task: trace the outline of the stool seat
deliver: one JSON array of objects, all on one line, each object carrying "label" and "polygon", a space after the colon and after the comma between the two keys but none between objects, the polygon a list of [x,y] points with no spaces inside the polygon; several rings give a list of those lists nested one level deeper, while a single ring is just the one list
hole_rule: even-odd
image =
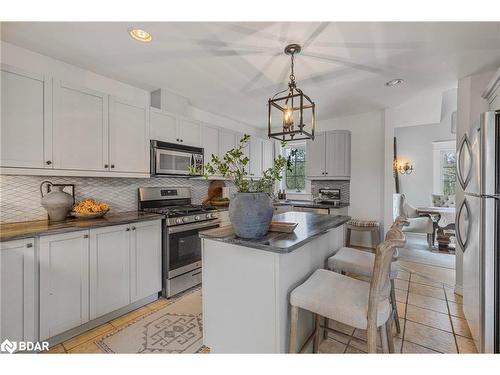
[{"label": "stool seat", "polygon": [[373,220],[353,219],[351,219],[348,223],[348,225],[352,225],[351,226],[364,228],[371,227],[379,227],[380,225],[379,221]]},{"label": "stool seat", "polygon": [[[328,270],[318,269],[310,276],[308,280],[293,290],[290,297],[290,301],[291,305],[301,308],[330,319],[335,320],[356,328],[363,329],[367,329],[368,321],[368,306],[370,290],[370,283],[355,279]],[[386,323],[392,312],[389,296],[378,302],[376,327],[379,327]]]},{"label": "stool seat", "polygon": [[[337,272],[343,272],[355,274],[361,276],[372,277],[375,259],[375,255],[376,254],[348,247],[343,247],[328,259],[328,268]],[[396,279],[399,269],[399,265],[397,261],[391,262],[390,279]]]}]

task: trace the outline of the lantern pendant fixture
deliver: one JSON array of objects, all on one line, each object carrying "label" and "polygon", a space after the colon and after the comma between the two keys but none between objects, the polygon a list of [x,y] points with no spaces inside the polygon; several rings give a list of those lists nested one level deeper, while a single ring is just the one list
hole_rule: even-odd
[{"label": "lantern pendant fixture", "polygon": [[[284,52],[291,57],[291,72],[289,78],[288,88],[277,93],[268,101],[268,137],[283,141],[290,141],[308,139],[314,140],[315,124],[315,105],[313,101],[297,87],[295,80],[294,69],[294,61],[295,55],[301,52],[301,46],[297,44],[290,44],[285,47]],[[278,123],[279,128],[272,129],[273,124],[272,121],[273,113],[280,118]]]}]

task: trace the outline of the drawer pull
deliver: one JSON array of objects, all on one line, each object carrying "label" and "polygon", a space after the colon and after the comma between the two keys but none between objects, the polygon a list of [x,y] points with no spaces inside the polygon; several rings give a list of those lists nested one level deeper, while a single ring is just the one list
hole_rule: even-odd
[{"label": "drawer pull", "polygon": [[31,243],[29,243],[25,246],[28,248],[32,248],[33,246],[33,244]]}]

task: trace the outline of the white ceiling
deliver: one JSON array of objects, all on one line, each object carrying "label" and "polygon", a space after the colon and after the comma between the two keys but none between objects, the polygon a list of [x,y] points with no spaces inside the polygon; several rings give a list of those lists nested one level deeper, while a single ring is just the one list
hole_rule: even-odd
[{"label": "white ceiling", "polygon": [[[350,22],[338,23],[208,23],[133,23],[129,22],[77,23],[29,22],[25,23],[2,23],[2,40],[148,90],[167,88],[188,98],[193,105],[259,127],[266,126],[267,99],[276,92],[286,87],[289,71],[289,57],[282,52],[287,43],[300,43],[304,50],[296,59],[296,77],[299,87],[316,102],[318,118],[324,119],[396,106],[423,90],[456,87],[456,82],[460,77],[500,66],[500,23],[354,23]],[[153,42],[148,44],[136,42],[128,36],[127,29],[132,26],[142,27],[153,35]],[[394,78],[403,78],[406,82],[402,87],[388,88],[383,83]]]}]

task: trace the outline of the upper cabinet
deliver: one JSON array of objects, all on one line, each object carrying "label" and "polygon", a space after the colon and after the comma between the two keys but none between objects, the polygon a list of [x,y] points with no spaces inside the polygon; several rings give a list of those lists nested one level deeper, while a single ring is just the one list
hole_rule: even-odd
[{"label": "upper cabinet", "polygon": [[255,137],[251,137],[249,144],[249,156],[250,160],[249,167],[249,176],[253,178],[254,177],[258,177],[262,176],[263,166],[262,162],[263,160],[263,140],[259,138]]},{"label": "upper cabinet", "polygon": [[109,165],[110,170],[114,172],[132,172],[149,173],[150,164],[149,159],[149,122],[148,120],[149,112],[146,106],[142,106],[114,97],[110,97],[109,102]]},{"label": "upper cabinet", "polygon": [[53,94],[53,165],[55,169],[91,170],[98,171],[104,171],[108,169],[108,95],[84,88],[65,84],[59,81],[54,81]]},{"label": "upper cabinet", "polygon": [[307,140],[307,146],[306,169],[307,177],[313,179],[350,179],[351,169],[351,135],[350,131],[344,130],[335,130],[324,133],[317,133],[315,140]]},{"label": "upper cabinet", "polygon": [[274,145],[273,141],[269,140],[265,139],[267,140],[263,140],[262,149],[262,170],[264,171],[272,167],[273,167],[274,161]]},{"label": "upper cabinet", "polygon": [[204,124],[201,128],[201,139],[203,140],[204,156],[204,160],[205,164],[211,161],[212,155],[219,156],[219,129],[215,127],[209,126]]},{"label": "upper cabinet", "polygon": [[199,147],[201,143],[201,136],[200,123],[196,121],[182,118],[164,111],[151,107],[150,112],[151,139],[167,142]]},{"label": "upper cabinet", "polygon": [[45,161],[45,149],[43,140],[50,124],[49,112],[45,107],[49,105],[50,89],[50,81],[43,76],[29,73],[15,68],[2,65],[1,72],[1,148],[0,164],[2,167],[45,168]]},{"label": "upper cabinet", "polygon": [[232,132],[223,129],[219,129],[219,156],[223,156],[226,152],[236,147],[236,134]]}]

